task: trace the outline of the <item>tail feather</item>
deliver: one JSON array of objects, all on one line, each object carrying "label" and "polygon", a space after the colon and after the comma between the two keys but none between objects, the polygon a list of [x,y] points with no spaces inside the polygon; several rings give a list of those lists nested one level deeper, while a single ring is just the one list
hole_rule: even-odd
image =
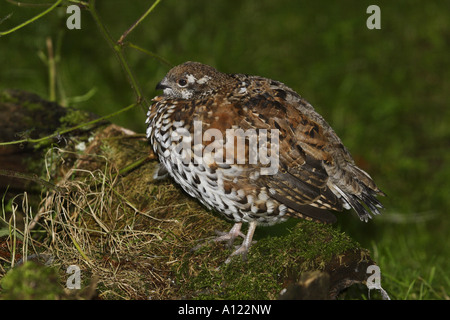
[{"label": "tail feather", "polygon": [[335,185],[335,188],[339,193],[344,201],[355,210],[361,220],[366,222],[373,217],[371,216],[380,214],[380,209],[384,208],[380,201],[376,197],[377,194],[384,195],[384,193],[375,191],[364,185],[363,187],[363,191],[358,194],[353,194],[345,192]]}]

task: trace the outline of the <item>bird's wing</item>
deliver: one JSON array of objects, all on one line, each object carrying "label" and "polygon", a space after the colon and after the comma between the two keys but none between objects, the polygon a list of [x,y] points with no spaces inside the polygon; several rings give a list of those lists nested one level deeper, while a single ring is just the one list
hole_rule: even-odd
[{"label": "bird's wing", "polygon": [[264,89],[261,94],[252,96],[239,106],[249,109],[248,116],[241,121],[240,127],[266,128],[279,129],[279,161],[278,172],[272,175],[261,176],[256,183],[269,189],[272,198],[287,206],[290,210],[291,215],[296,215],[326,222],[335,222],[335,216],[327,211],[353,207],[362,220],[366,220],[370,215],[362,203],[368,206],[373,213],[379,213],[377,209],[382,207],[380,202],[375,198],[375,194],[382,194],[367,174],[356,166],[350,155],[330,126],[314,111],[313,107],[294,92],[282,84],[272,81]]},{"label": "bird's wing", "polygon": [[[335,216],[326,209],[342,210],[342,206],[338,199],[327,186],[328,176],[322,161],[329,161],[329,154],[322,149],[325,142],[321,136],[321,129],[317,124],[301,114],[291,106],[285,105],[275,100],[260,96],[254,98],[228,102],[219,95],[204,101],[167,101],[166,105],[177,105],[170,117],[174,123],[189,118],[194,119],[190,125],[189,131],[194,135],[193,124],[195,120],[202,122],[203,139],[206,135],[205,130],[210,129],[217,129],[225,139],[227,129],[238,128],[246,132],[250,129],[267,129],[269,146],[266,154],[270,154],[270,143],[272,136],[272,129],[279,129],[279,146],[277,172],[273,174],[251,177],[252,173],[258,171],[265,166],[260,163],[251,166],[248,162],[240,166],[235,166],[238,162],[239,151],[235,152],[229,172],[233,172],[233,168],[239,168],[241,176],[234,184],[234,178],[231,174],[229,181],[224,181],[224,186],[236,189],[246,188],[244,181],[265,189],[271,198],[286,206],[288,214],[328,222],[335,222]],[[218,167],[223,167],[213,161],[208,164],[209,171],[214,173]],[[210,144],[211,140],[201,140],[205,148]],[[244,154],[249,155],[249,147],[247,139]],[[305,137],[300,137],[296,131],[302,132]],[[254,131],[258,136],[261,131]],[[265,167],[271,167],[269,162]]]},{"label": "bird's wing", "polygon": [[[268,147],[267,156],[271,153],[274,147],[273,140],[276,129],[279,135],[278,154],[278,166],[276,172],[260,175],[258,179],[253,182],[260,187],[268,190],[271,198],[286,206],[288,214],[330,223],[336,220],[335,216],[327,210],[335,210],[339,211],[343,209],[341,201],[330,189],[327,184],[329,179],[324,163],[332,162],[332,158],[325,148],[328,142],[327,138],[319,124],[312,120],[308,116],[301,113],[294,107],[281,98],[277,98],[276,93],[272,95],[255,95],[248,99],[233,104],[233,109],[247,109],[246,114],[237,125],[244,130],[254,128],[271,130],[267,137]],[[254,169],[261,169],[261,164]]]}]

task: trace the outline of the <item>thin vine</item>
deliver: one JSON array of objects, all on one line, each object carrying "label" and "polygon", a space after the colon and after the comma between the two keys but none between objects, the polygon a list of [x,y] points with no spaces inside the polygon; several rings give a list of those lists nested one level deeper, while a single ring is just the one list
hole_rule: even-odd
[{"label": "thin vine", "polygon": [[[26,143],[38,143],[81,128],[87,126],[94,124],[103,120],[108,119],[133,108],[139,104],[145,112],[145,108],[143,104],[146,100],[141,91],[137,81],[132,72],[123,53],[124,41],[128,34],[134,30],[155,8],[162,0],[156,0],[142,16],[128,29],[121,36],[118,41],[114,41],[107,28],[103,23],[95,7],[95,0],[89,0],[89,2],[74,0],[69,0],[69,2],[78,4],[89,11],[106,41],[113,51],[122,67],[127,78],[136,96],[136,103],[128,106],[118,111],[103,117],[84,123],[78,125],[44,137],[35,139],[29,138],[14,141],[4,142],[0,142],[0,146],[12,145]],[[62,0],[57,0],[54,4],[39,14],[9,30],[0,32],[0,36],[6,35],[18,30],[35,21],[41,18],[52,11],[61,4]],[[167,65],[171,65],[168,61],[157,55],[136,45],[127,43],[126,46],[133,48],[150,56]],[[33,6],[35,5],[11,0],[7,1],[18,6]],[[52,91],[51,98],[55,99],[55,93]]]}]

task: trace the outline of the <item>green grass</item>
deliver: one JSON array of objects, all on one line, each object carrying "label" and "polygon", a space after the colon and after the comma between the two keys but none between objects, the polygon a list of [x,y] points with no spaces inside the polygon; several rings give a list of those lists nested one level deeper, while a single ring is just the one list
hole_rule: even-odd
[{"label": "green grass", "polygon": [[[450,207],[450,107],[450,57],[450,4],[443,1],[376,1],[381,9],[381,30],[367,30],[366,25],[368,1],[319,2],[315,1],[239,1],[219,0],[173,1],[165,0],[129,35],[128,40],[176,64],[190,59],[213,65],[222,71],[256,74],[280,80],[294,89],[311,102],[337,132],[360,166],[368,171],[389,197],[382,199],[386,207],[384,214],[368,224],[361,223],[351,214],[340,214],[337,227],[369,249],[381,268],[383,286],[393,299],[448,299],[450,295],[450,248],[448,211]],[[57,97],[81,97],[95,88],[94,96],[83,99],[74,106],[105,116],[132,103],[134,96],[119,64],[87,12],[82,12],[82,29],[70,31],[65,28],[66,11],[62,8],[23,28],[0,39],[0,90],[13,87],[32,91],[49,98],[47,67],[39,57],[46,53],[46,37],[50,36],[60,59],[57,66],[58,84]],[[132,8],[124,1],[98,1],[98,11],[115,40],[152,4],[147,1],[133,1]],[[154,87],[167,71],[168,67],[140,52],[127,48],[125,54],[144,94],[149,98],[156,94]],[[0,24],[0,30],[7,30],[38,14],[43,8],[22,8],[0,0],[0,20],[12,12],[11,17]],[[144,111],[137,109],[115,119],[116,123],[144,133]]]}]

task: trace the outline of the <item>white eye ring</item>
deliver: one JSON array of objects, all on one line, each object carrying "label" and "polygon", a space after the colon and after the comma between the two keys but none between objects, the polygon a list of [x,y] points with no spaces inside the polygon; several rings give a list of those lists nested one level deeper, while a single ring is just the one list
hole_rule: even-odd
[{"label": "white eye ring", "polygon": [[177,83],[179,87],[186,87],[187,83],[187,80],[186,80],[182,78],[183,79],[179,79]]}]

